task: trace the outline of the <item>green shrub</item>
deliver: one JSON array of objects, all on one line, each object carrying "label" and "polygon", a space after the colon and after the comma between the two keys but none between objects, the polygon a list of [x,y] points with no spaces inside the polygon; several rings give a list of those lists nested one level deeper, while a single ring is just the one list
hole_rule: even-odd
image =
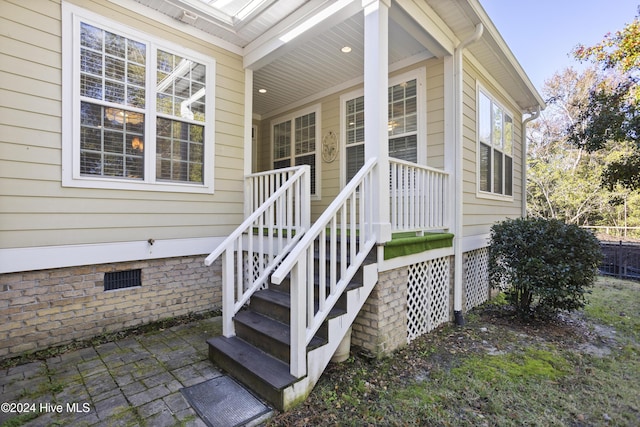
[{"label": "green shrub", "polygon": [[538,218],[522,218],[507,220],[494,225],[491,230],[491,243],[489,251],[489,274],[492,287],[504,288],[507,300],[515,309],[518,315],[524,318],[539,314],[549,315],[562,310],[570,311],[584,307],[589,289],[594,283],[597,276],[597,268],[602,258],[599,242],[592,233],[575,225],[570,225],[558,220],[550,220]]}]

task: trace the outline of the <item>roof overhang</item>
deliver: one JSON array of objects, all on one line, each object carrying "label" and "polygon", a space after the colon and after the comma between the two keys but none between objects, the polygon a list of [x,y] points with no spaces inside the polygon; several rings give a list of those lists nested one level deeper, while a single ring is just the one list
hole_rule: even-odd
[{"label": "roof overhang", "polygon": [[[206,3],[221,5],[223,0],[134,0],[183,22],[213,36],[212,40],[221,40],[235,47],[233,51],[242,53],[244,67],[254,71],[254,114],[270,116],[305,100],[317,99],[326,93],[355,85],[362,81],[364,52],[362,0],[234,0],[240,2],[235,9],[214,9]],[[490,76],[490,82],[502,88],[522,112],[531,112],[545,106],[544,101],[480,4],[478,0],[392,0],[389,15],[389,69],[393,70],[433,56],[440,57],[451,55],[460,42],[473,33],[477,24],[482,23],[485,29],[481,39],[466,49],[467,57]],[[352,49],[348,55],[341,52],[343,46],[348,46]],[[258,89],[267,89],[267,94],[257,93]],[[240,10],[245,10],[246,15],[237,16]]]}]

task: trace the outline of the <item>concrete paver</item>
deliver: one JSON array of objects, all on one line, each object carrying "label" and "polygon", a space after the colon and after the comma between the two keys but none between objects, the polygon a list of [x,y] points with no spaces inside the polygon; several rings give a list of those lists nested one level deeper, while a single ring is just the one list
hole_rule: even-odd
[{"label": "concrete paver", "polygon": [[207,339],[220,334],[221,322],[219,317],[176,326],[168,329],[81,349],[47,359],[0,370],[0,426],[11,420],[15,423],[20,420],[26,426],[72,425],[77,426],[185,426],[202,427],[206,426],[183,396],[180,389],[220,376],[220,372],[208,359]]}]

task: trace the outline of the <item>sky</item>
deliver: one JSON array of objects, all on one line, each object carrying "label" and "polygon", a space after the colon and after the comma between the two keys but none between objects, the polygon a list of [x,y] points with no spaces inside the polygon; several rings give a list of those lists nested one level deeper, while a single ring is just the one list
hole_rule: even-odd
[{"label": "sky", "polygon": [[584,67],[569,54],[577,44],[591,46],[601,41],[606,33],[619,31],[636,16],[640,0],[479,0],[481,4],[539,92],[541,93],[544,81],[571,65],[578,70]]}]

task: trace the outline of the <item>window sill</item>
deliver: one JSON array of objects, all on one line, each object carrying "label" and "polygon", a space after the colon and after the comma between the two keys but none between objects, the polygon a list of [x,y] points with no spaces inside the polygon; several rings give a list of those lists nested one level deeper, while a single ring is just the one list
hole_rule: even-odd
[{"label": "window sill", "polygon": [[190,193],[201,194],[213,194],[214,190],[213,185],[209,185],[181,183],[175,183],[163,182],[151,183],[135,181],[128,182],[120,180],[104,178],[83,178],[79,179],[63,179],[62,187],[97,189],[105,189],[136,191],[159,192]]}]

